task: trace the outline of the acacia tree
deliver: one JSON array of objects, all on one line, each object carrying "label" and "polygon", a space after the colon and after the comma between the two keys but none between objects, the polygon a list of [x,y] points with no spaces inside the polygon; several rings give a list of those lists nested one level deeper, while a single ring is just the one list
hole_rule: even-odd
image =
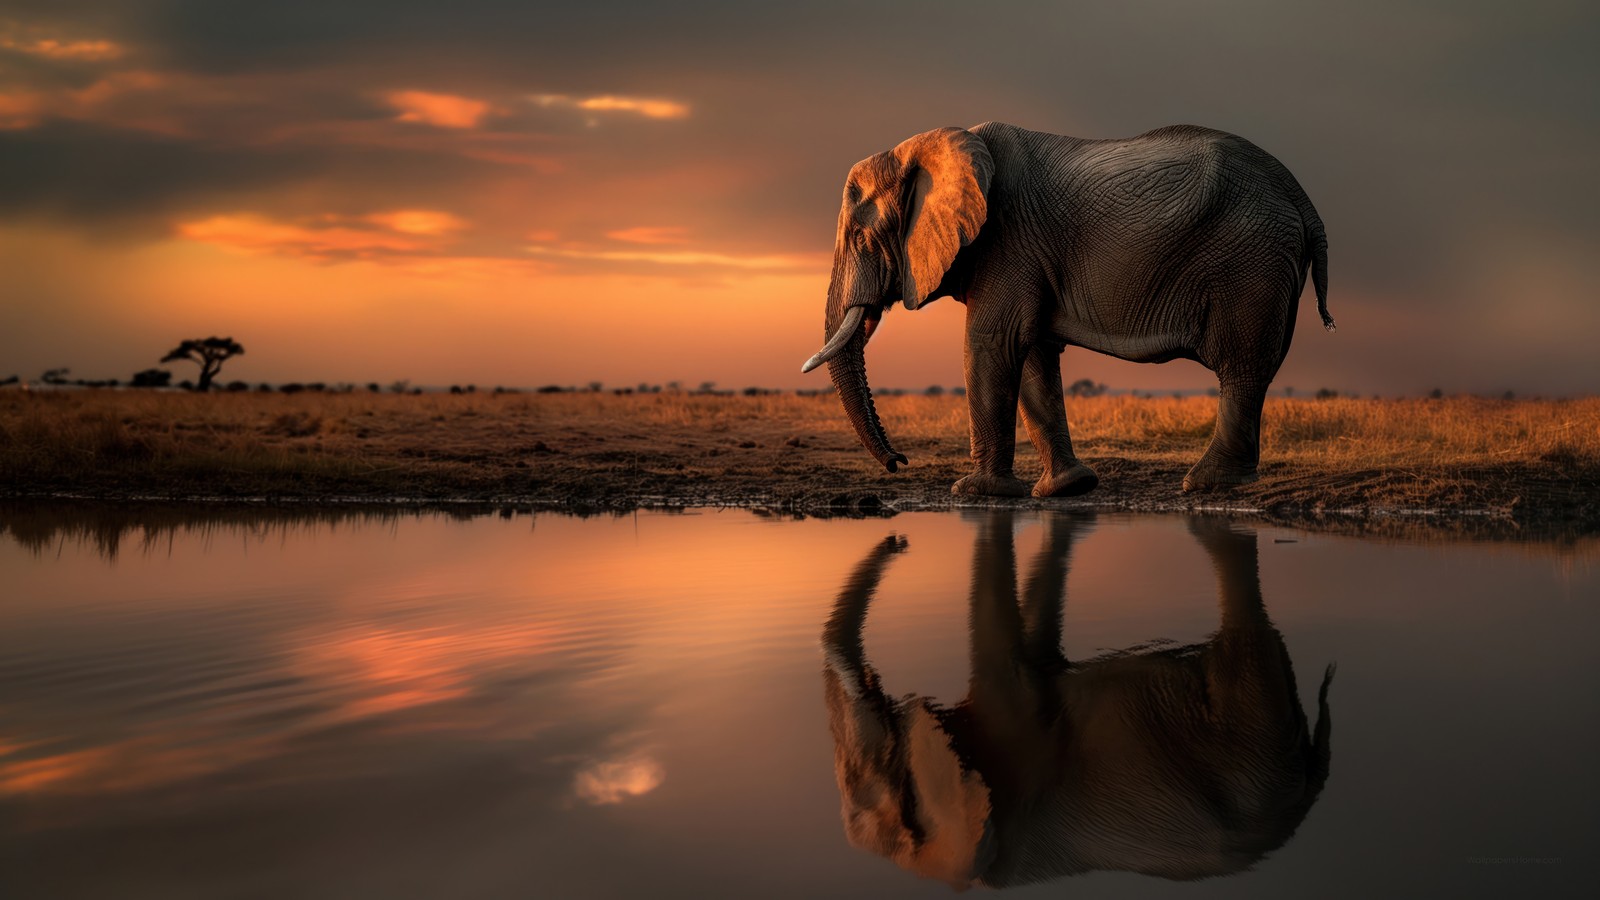
[{"label": "acacia tree", "polygon": [[195,389],[202,392],[207,391],[225,360],[244,353],[244,348],[230,337],[214,337],[186,340],[161,359],[163,363],[178,360],[194,361],[202,367]]}]

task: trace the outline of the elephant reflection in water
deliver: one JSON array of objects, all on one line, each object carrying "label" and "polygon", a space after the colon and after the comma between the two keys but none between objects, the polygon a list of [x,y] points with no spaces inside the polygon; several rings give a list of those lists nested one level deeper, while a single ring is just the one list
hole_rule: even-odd
[{"label": "elephant reflection in water", "polygon": [[845,830],[851,844],[887,857],[912,872],[963,887],[976,883],[1002,888],[1105,868],[1185,880],[1240,872],[1285,844],[1321,792],[1330,768],[1329,666],[1321,683],[1318,722],[1309,728],[1283,639],[1268,618],[1261,596],[1255,535],[1209,519],[1193,519],[1191,530],[1215,564],[1222,626],[1206,643],[1191,646],[1145,645],[1076,664],[1062,657],[1060,635],[1068,560],[1074,540],[1091,527],[1093,520],[1054,514],[1019,602],[1011,510],[980,512],[971,584],[971,677],[967,699],[947,708],[919,696],[891,699],[864,653],[860,636],[871,598],[891,558],[907,549],[906,539],[891,535],[862,560],[839,596],[824,633],[826,695]]}]

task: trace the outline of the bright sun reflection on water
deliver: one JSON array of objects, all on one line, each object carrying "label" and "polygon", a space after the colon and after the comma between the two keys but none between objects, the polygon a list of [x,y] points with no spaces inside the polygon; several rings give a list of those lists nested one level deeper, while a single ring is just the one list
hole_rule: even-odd
[{"label": "bright sun reflection on water", "polygon": [[659,763],[648,757],[642,757],[598,762],[578,773],[574,789],[577,796],[588,802],[599,805],[619,803],[626,799],[646,794],[660,786],[665,775]]}]

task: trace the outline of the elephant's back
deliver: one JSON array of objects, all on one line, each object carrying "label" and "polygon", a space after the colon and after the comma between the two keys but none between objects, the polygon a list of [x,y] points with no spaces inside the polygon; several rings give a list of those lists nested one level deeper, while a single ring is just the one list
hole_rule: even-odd
[{"label": "elephant's back", "polygon": [[1146,229],[1189,229],[1212,214],[1226,198],[1224,173],[1236,151],[1234,135],[1187,125],[1162,128],[1132,138],[1086,141],[1075,147],[1065,163],[1070,196],[1096,198],[1100,215],[1123,220],[1123,229],[1137,232]]}]

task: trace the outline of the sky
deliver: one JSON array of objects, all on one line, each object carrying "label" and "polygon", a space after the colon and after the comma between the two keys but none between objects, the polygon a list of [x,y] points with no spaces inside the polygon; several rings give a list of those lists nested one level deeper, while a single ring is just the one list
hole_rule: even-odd
[{"label": "sky", "polygon": [[[1328,226],[1333,335],[1307,310],[1276,386],[1405,395],[1433,390],[1557,395],[1600,392],[1600,173],[1600,7],[1584,2],[1418,2],[1414,0],[1037,3],[526,2],[371,0],[0,0],[0,377],[68,366],[77,378],[128,378],[186,338],[230,335],[246,347],[223,380],[498,385],[679,383],[821,388],[827,375],[798,368],[818,347],[841,184],[852,163],[933,127],[997,121],[1082,137],[1122,137],[1185,122],[1242,134],[1294,171]],[[961,384],[961,306],[949,300],[888,314],[867,355],[872,383],[887,388]],[[1124,389],[1196,389],[1216,383],[1198,364],[1137,365],[1070,348],[1062,372]]]}]

